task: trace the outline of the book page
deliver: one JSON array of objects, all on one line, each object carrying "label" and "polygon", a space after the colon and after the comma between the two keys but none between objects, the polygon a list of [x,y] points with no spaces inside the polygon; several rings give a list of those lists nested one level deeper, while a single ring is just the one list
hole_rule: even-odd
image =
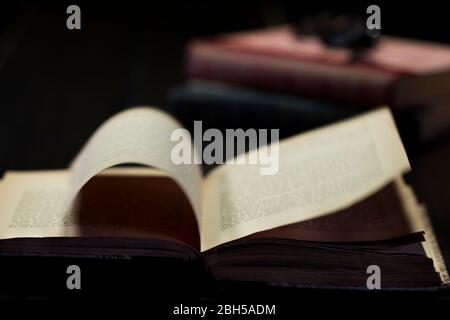
[{"label": "book page", "polygon": [[8,201],[0,201],[0,239],[14,238],[19,237],[51,237],[74,236],[78,236],[78,230],[76,224],[76,216],[74,210],[65,210],[66,199],[69,194],[69,184],[70,174],[69,170],[53,170],[51,171],[17,172],[10,172],[6,173],[4,180],[0,189],[0,197]]},{"label": "book page", "polygon": [[404,203],[411,229],[416,230],[424,231],[425,240],[422,244],[427,256],[432,259],[436,272],[438,272],[443,283],[450,283],[450,277],[443,257],[442,252],[436,237],[433,226],[427,213],[426,207],[420,205],[416,197],[412,188],[401,178],[395,180],[396,188],[403,194]]},{"label": "book page", "polygon": [[378,191],[361,201],[341,210],[336,211],[331,214],[312,219],[307,220],[251,234],[244,238],[279,238],[306,241],[335,242],[356,242],[381,241],[400,237],[424,230],[411,228],[408,215],[408,211],[405,207],[405,199],[394,183],[390,183]]},{"label": "book page", "polygon": [[[83,148],[72,164],[70,170],[7,173],[2,183],[2,198],[9,201],[2,201],[0,208],[0,221],[7,230],[2,230],[1,237],[26,236],[72,236],[79,235],[72,224],[68,225],[64,221],[68,220],[62,216],[71,213],[72,207],[76,206],[75,197],[84,185],[92,178],[100,173],[105,174],[105,170],[118,164],[139,164],[155,167],[165,172],[179,185],[186,196],[196,216],[197,224],[200,220],[201,171],[199,166],[194,164],[186,165],[175,165],[170,158],[172,148],[177,142],[171,141],[171,134],[176,129],[183,128],[172,117],[156,109],[140,107],[124,111],[112,117],[99,127]],[[142,175],[142,169],[128,169],[113,168],[114,174],[120,173],[130,175]],[[32,211],[36,211],[36,218],[31,215]]]},{"label": "book page", "polygon": [[348,207],[381,189],[396,177],[410,170],[410,166],[391,113],[386,107],[345,121],[328,126],[282,141],[279,145],[279,172],[274,175],[260,175],[260,166],[247,164],[237,165],[224,165],[214,170],[207,178],[203,187],[203,216],[201,234],[202,250],[261,231],[322,216]]},{"label": "book page", "polygon": [[4,189],[0,187],[0,197],[9,200],[0,202],[0,238],[35,237],[68,237],[75,236],[112,237],[116,236],[167,239],[178,241],[200,249],[198,225],[191,206],[185,194],[170,176],[161,171],[142,167],[126,168],[109,168],[97,175],[84,186],[77,201],[69,210],[64,209],[69,193],[68,181],[71,173],[67,170],[18,172],[8,172]]},{"label": "book page", "polygon": [[197,221],[200,222],[201,169],[198,165],[175,165],[171,159],[171,150],[177,142],[171,141],[171,135],[174,130],[183,127],[178,122],[168,115],[156,109],[139,107],[126,110],[114,116],[108,120],[97,130],[84,147],[71,165],[72,174],[71,183],[71,198],[75,197],[76,194],[88,180],[105,169],[119,164],[130,163],[152,166],[164,171],[172,177],[181,187],[186,194],[192,206],[197,217]]},{"label": "book page", "polygon": [[[65,208],[70,192],[70,185],[71,171],[67,170],[20,171],[13,171],[7,172],[0,186],[0,197],[9,201],[0,201],[0,239],[23,237],[48,237],[81,236],[78,224],[79,217],[76,207]],[[160,175],[161,173],[153,169],[135,168],[112,168],[101,172],[103,176],[112,175]]]}]

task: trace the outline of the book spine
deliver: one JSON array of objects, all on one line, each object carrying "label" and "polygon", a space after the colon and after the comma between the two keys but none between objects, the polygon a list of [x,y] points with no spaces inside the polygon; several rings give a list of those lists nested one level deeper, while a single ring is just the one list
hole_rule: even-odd
[{"label": "book spine", "polygon": [[369,108],[389,102],[393,79],[392,75],[367,69],[336,65],[327,65],[318,63],[288,60],[278,57],[259,55],[238,51],[226,50],[214,45],[193,42],[188,46],[186,60],[186,74],[188,78],[194,78],[219,81],[289,93],[357,106],[363,106]]}]

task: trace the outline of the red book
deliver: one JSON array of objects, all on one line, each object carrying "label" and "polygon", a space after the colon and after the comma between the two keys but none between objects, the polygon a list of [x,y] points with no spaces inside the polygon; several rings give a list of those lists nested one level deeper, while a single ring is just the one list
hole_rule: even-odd
[{"label": "red book", "polygon": [[297,35],[287,26],[268,29],[225,35],[209,40],[195,40],[189,43],[187,50],[186,72],[189,78],[195,78],[220,81],[259,88],[290,93],[354,105],[370,107],[382,104],[388,104],[395,108],[414,105],[422,105],[450,99],[450,46],[428,42],[382,36],[377,45],[358,61],[352,62],[350,50],[330,48],[325,46],[315,37]]}]

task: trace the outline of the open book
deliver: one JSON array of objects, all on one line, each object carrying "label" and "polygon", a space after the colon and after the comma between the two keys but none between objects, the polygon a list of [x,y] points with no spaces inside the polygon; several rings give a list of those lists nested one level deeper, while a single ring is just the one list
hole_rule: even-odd
[{"label": "open book", "polygon": [[[438,285],[449,280],[437,243],[423,208],[418,204],[411,189],[403,181],[401,176],[411,169],[389,109],[384,108],[275,143],[279,151],[279,171],[273,175],[261,175],[261,164],[237,163],[220,165],[204,178],[199,164],[174,164],[170,154],[178,142],[171,139],[172,133],[181,126],[170,116],[156,109],[139,107],[119,113],[105,122],[93,135],[67,170],[27,172],[7,172],[0,185],[0,250],[12,252],[67,252],[74,254],[86,252],[154,256],[172,256],[187,260],[204,259],[214,279],[221,281],[242,281],[297,285],[366,286],[366,268],[377,264],[383,273],[383,287],[422,287]],[[237,157],[249,157],[257,149]],[[194,145],[188,145],[195,152]]]}]

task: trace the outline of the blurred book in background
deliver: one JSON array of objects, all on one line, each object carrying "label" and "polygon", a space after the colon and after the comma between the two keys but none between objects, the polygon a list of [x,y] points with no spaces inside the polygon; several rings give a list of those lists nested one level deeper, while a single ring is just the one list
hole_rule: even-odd
[{"label": "blurred book in background", "polygon": [[359,60],[352,62],[351,51],[347,49],[328,48],[315,37],[297,35],[287,27],[227,35],[205,41],[197,40],[190,43],[187,50],[186,70],[188,77],[216,80],[309,96],[332,101],[340,101],[368,107],[388,104],[395,108],[421,104],[450,96],[448,89],[450,85],[450,47],[426,42],[387,37],[381,38],[377,46]]},{"label": "blurred book in background", "polygon": [[203,80],[171,92],[169,109],[187,125],[194,120],[215,121],[214,127],[263,127],[280,128],[282,137],[341,119],[353,114],[387,103],[393,110],[399,129],[409,151],[425,142],[429,142],[448,132],[450,125],[450,114],[448,106],[450,102],[450,47],[441,44],[383,36],[375,47],[357,61],[352,60],[352,53],[350,49],[325,47],[318,38],[299,35],[286,26],[267,29],[224,35],[208,40],[192,40],[186,48],[185,72],[188,80]]},{"label": "blurred book in background", "polygon": [[[205,126],[221,129],[241,127],[245,129],[250,128],[261,129],[275,127],[280,129],[282,138],[347,117],[358,111],[354,108],[348,107],[337,108],[331,103],[295,96],[230,85],[225,83],[198,80],[191,81],[184,85],[173,88],[169,95],[169,111],[177,115],[184,120],[191,118],[202,119]],[[193,123],[188,120],[184,125],[192,130]]]}]

